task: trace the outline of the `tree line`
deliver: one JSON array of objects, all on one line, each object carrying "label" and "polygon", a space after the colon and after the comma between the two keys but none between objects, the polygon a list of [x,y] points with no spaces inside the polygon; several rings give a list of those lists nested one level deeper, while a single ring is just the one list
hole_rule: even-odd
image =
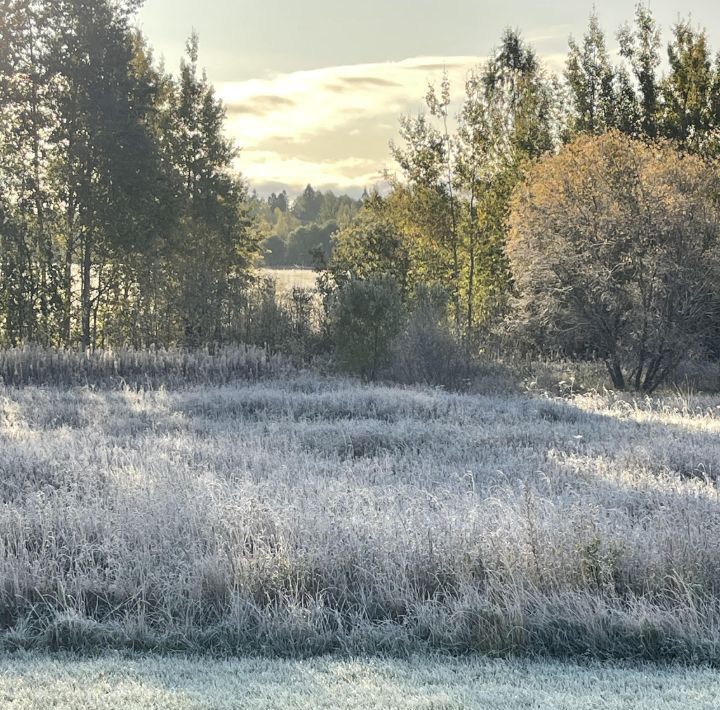
[{"label": "tree line", "polygon": [[315,190],[309,183],[302,193],[292,201],[285,190],[272,194],[264,200],[253,193],[250,198],[251,209],[261,238],[260,249],[264,265],[270,267],[312,267],[330,256],[332,249],[332,236],[342,227],[348,224],[359,210],[368,193],[358,200],[346,195],[337,195],[331,191]]},{"label": "tree line", "polygon": [[718,230],[720,195],[720,55],[713,56],[704,30],[682,20],[673,27],[663,63],[661,33],[649,9],[640,5],[633,22],[619,29],[620,61],[613,63],[605,35],[594,13],[582,40],[570,40],[563,77],[548,72],[518,32],[507,30],[485,65],[469,73],[461,98],[453,98],[448,78],[427,90],[425,112],[402,119],[400,140],[391,148],[399,170],[389,176],[391,193],[370,199],[357,219],[336,234],[334,252],[327,264],[326,291],[331,299],[342,300],[345,287],[352,293],[346,297],[388,303],[387,279],[395,283],[404,309],[414,310],[418,289],[436,288],[446,292],[449,329],[470,353],[478,351],[491,331],[500,332],[511,349],[602,359],[616,387],[631,385],[649,392],[657,387],[689,352],[719,357],[720,245]]},{"label": "tree line", "polygon": [[235,148],[223,135],[224,109],[206,76],[198,70],[198,37],[189,39],[186,56],[175,77],[159,67],[142,35],[131,24],[139,3],[134,0],[0,0],[0,249],[0,341],[10,345],[27,342],[85,348],[124,342],[140,347],[153,343],[179,342],[195,345],[223,338],[244,288],[256,246],[250,223],[245,186],[234,170]]},{"label": "tree line", "polygon": [[[393,351],[403,370],[431,373],[442,368],[411,361],[407,354],[424,352],[457,370],[497,332],[515,349],[602,359],[615,385],[652,391],[689,352],[718,358],[718,224],[720,135],[720,56],[714,56],[703,28],[679,20],[665,43],[650,10],[638,5],[634,20],[617,31],[619,58],[615,61],[595,14],[581,40],[570,39],[563,76],[549,72],[518,32],[507,30],[485,64],[468,73],[462,95],[455,97],[447,77],[427,90],[425,112],[401,119],[399,140],[390,147],[397,169],[388,175],[389,193],[365,195],[361,201],[308,188],[291,204],[284,191],[263,201],[250,191],[234,168],[236,149],[223,135],[224,109],[199,65],[197,37],[192,36],[177,75],[164,70],[132,22],[140,2],[129,0],[0,0],[0,342],[6,346],[29,342],[68,347],[175,345],[197,346],[244,340],[304,353],[331,349],[338,363],[369,377],[378,376]],[[318,263],[323,312],[315,312],[309,295],[295,292],[289,302],[279,302],[272,287],[258,286],[252,268],[263,255],[268,263]]]}]

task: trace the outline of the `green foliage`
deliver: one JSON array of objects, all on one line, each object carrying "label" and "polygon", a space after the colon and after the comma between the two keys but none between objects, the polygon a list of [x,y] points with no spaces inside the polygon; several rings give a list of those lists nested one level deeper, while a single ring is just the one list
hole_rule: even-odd
[{"label": "green foliage", "polygon": [[268,267],[310,267],[327,260],[333,251],[332,237],[339,227],[347,225],[360,208],[361,202],[346,195],[336,196],[332,191],[322,192],[309,186],[290,204],[287,193],[272,194],[265,201],[253,195],[250,200],[251,211],[258,223],[258,233],[262,241],[261,247],[264,265]]},{"label": "green foliage", "polygon": [[282,266],[288,263],[287,253],[288,246],[285,240],[280,235],[274,235],[263,240],[261,246],[264,263],[267,267],[273,267]]},{"label": "green foliage", "polygon": [[301,222],[306,223],[314,222],[320,218],[320,213],[322,205],[322,194],[314,190],[311,185],[307,185],[304,191],[294,202],[292,208],[292,212]]},{"label": "green foliage", "polygon": [[400,286],[392,277],[376,275],[364,280],[353,278],[336,292],[330,315],[337,363],[341,369],[370,380],[375,379],[380,373],[387,361],[391,343],[398,334],[402,326],[404,311]]},{"label": "green foliage", "polygon": [[697,30],[688,22],[680,22],[673,27],[673,36],[668,48],[670,71],[662,85],[663,104],[662,109],[663,134],[696,152],[716,156],[720,155],[720,55],[714,65],[705,30]]},{"label": "green foliage", "polygon": [[[294,266],[307,267],[315,265],[318,260],[324,261],[331,255],[332,239],[338,228],[337,223],[332,221],[321,225],[315,224],[302,226],[291,232],[287,239],[285,255],[285,261],[277,264],[278,266],[290,264]],[[268,266],[273,265],[266,261]]]},{"label": "green foliage", "polygon": [[661,63],[660,51],[661,41],[660,32],[650,10],[641,4],[636,7],[635,29],[624,26],[618,34],[620,45],[621,55],[630,63],[639,91],[638,103],[641,133],[650,138],[655,138],[658,134],[659,105],[660,89],[657,70]]},{"label": "green foliage", "polygon": [[89,348],[105,344],[200,344],[223,340],[225,328],[256,251],[245,208],[246,189],[231,167],[236,151],[223,135],[224,110],[206,76],[199,76],[197,37],[191,38],[178,80],[156,69],[151,52],[131,23],[138,2],[17,0],[1,0],[0,7],[0,107],[5,119],[0,126],[0,203],[3,213],[0,234],[0,340],[13,345],[25,341]]},{"label": "green foliage", "polygon": [[403,144],[392,149],[405,180],[394,184],[393,204],[398,226],[407,235],[410,269],[417,283],[444,285],[450,293],[449,310],[456,331],[469,341],[477,339],[477,330],[501,307],[509,286],[509,273],[504,252],[505,224],[508,200],[523,163],[544,153],[556,144],[555,113],[557,86],[545,73],[531,48],[527,46],[516,32],[508,31],[486,65],[469,73],[455,132],[450,130],[449,115],[452,99],[447,75],[437,89],[431,87],[426,97],[429,115],[403,119],[400,133]]},{"label": "green foliage", "polygon": [[181,327],[180,341],[190,345],[223,341],[226,321],[240,300],[257,244],[250,238],[248,216],[244,203],[246,196],[245,186],[232,171],[232,164],[237,153],[235,147],[223,134],[224,109],[207,77],[198,73],[198,40],[194,35],[188,43],[187,60],[182,62],[179,82],[171,102],[171,128],[173,161],[183,179],[184,214],[181,227],[171,247],[175,256],[170,265],[177,287],[170,305]]},{"label": "green foliage", "polygon": [[327,265],[327,271],[334,284],[341,287],[354,278],[364,279],[374,275],[385,274],[392,277],[406,294],[409,283],[410,259],[404,236],[398,229],[393,220],[390,205],[376,194],[367,200],[363,208],[357,216],[334,236],[334,249]]},{"label": "green foliage", "polygon": [[597,15],[592,13],[588,30],[581,45],[571,38],[567,61],[566,78],[573,101],[574,113],[571,122],[571,130],[576,133],[584,132],[599,134],[616,127],[621,123],[632,124],[632,120],[618,115],[618,111],[623,105],[621,98],[622,87],[618,72],[611,64],[604,34],[600,26]]},{"label": "green foliage", "polygon": [[677,21],[667,46],[668,71],[661,76],[661,33],[650,10],[645,5],[637,5],[634,26],[624,25],[618,33],[622,63],[613,66],[597,15],[593,14],[581,46],[571,39],[565,75],[572,107],[565,129],[565,137],[570,140],[579,133],[599,134],[614,128],[633,136],[651,139],[663,137],[673,140],[682,148],[709,157],[720,155],[720,58],[714,60],[704,29],[694,27],[689,20]]},{"label": "green foliage", "polygon": [[[132,19],[140,3],[133,0],[0,0],[0,313],[0,343],[11,346],[27,342],[69,347],[221,344],[244,335],[293,349],[285,308],[296,309],[275,296],[259,297],[251,275],[260,251],[267,266],[323,266],[321,281],[327,316],[336,294],[352,281],[389,277],[397,282],[404,305],[411,304],[416,287],[443,289],[447,294],[444,325],[468,352],[479,350],[491,326],[507,313],[515,285],[507,256],[509,204],[513,191],[533,163],[582,134],[601,135],[612,129],[640,139],[668,138],[682,151],[710,160],[720,155],[720,67],[703,29],[681,20],[672,29],[663,73],[661,33],[649,9],[637,6],[634,22],[619,31],[620,59],[614,61],[599,20],[593,13],[584,39],[570,42],[564,82],[550,74],[517,31],[507,30],[485,64],[469,72],[462,97],[454,98],[447,75],[425,95],[426,113],[401,119],[399,144],[392,151],[400,169],[386,197],[365,194],[361,200],[308,186],[292,201],[285,190],[263,200],[252,194],[233,168],[237,149],[224,135],[225,110],[199,65],[198,38],[193,36],[176,77],[159,67]],[[245,326],[255,298],[259,311],[278,319],[278,333],[252,334]],[[718,315],[702,340],[704,350],[717,354]],[[327,336],[330,322],[313,317],[312,327]],[[614,294],[597,287],[597,302],[611,302]],[[631,259],[632,243],[623,250],[616,260]]]}]

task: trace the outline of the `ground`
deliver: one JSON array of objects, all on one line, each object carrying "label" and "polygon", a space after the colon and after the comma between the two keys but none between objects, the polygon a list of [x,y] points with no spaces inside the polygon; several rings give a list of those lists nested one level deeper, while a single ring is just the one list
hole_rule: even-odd
[{"label": "ground", "polygon": [[[565,692],[570,707],[579,707],[606,667],[545,666],[481,661],[484,654],[624,662],[681,662],[695,668],[720,666],[720,500],[716,483],[720,465],[720,399],[677,392],[642,399],[610,392],[569,392],[562,398],[523,389],[455,394],[422,388],[398,388],[297,372],[259,381],[163,389],[83,387],[0,387],[0,638],[6,707],[34,707],[15,693],[21,673],[37,673],[24,687],[42,708],[42,694],[102,693],[104,668],[116,667],[129,692],[170,694],[185,708],[193,691],[208,696],[206,707],[224,707],[211,697],[238,675],[213,661],[177,661],[173,655],[285,657],[289,661],[236,662],[237,674],[249,673],[261,685],[283,675],[317,689],[306,707],[321,707],[339,677],[357,675],[383,707],[429,707],[425,691],[439,694],[435,707],[474,707],[490,691],[502,708],[514,674],[535,679],[539,699]],[[667,688],[689,688],[685,707],[708,707],[717,690],[705,672],[643,668],[613,667],[617,707],[623,707],[622,693],[638,693],[641,701],[660,708]],[[77,660],[12,654],[68,651],[88,653],[164,653],[147,661]],[[436,653],[470,654],[474,660],[437,662]],[[424,679],[440,675],[446,685],[426,688]],[[356,690],[346,684],[349,708]]]},{"label": "ground", "polygon": [[19,657],[0,662],[0,699],[5,710],[78,710],[88,708],[100,710],[267,710],[274,707],[286,710],[382,710],[478,710],[599,710],[716,710],[720,696],[720,676],[707,669],[662,668],[633,666],[471,659],[414,658],[405,661],[324,658],[304,661],[174,659],[147,657],[131,660],[111,657],[88,661],[71,657]]}]

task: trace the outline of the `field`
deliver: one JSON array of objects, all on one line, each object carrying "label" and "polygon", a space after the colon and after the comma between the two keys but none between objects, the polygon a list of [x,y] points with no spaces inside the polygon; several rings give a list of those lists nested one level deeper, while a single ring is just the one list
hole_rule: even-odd
[{"label": "field", "polygon": [[554,398],[538,394],[469,395],[375,386],[299,373],[251,382],[189,388],[7,387],[0,389],[0,569],[1,646],[5,648],[206,652],[219,655],[251,653],[298,658],[324,653],[405,655],[436,650],[454,652],[720,663],[720,504],[716,482],[720,466],[720,403],[717,398],[673,395],[640,401],[605,392]]},{"label": "field", "polygon": [[279,294],[291,292],[294,287],[314,290],[316,287],[316,281],[318,274],[314,270],[305,268],[281,268],[277,269],[267,268],[261,268],[260,275],[274,279],[277,286],[277,290]]},{"label": "field", "polygon": [[84,707],[100,710],[222,710],[282,708],[289,710],[386,710],[459,710],[463,709],[510,710],[525,708],[540,710],[715,710],[720,692],[718,673],[707,669],[632,667],[593,663],[584,664],[473,659],[413,658],[405,660],[352,659],[327,658],[296,661],[254,659],[215,662],[206,658],[162,659],[156,657],[81,659],[71,656],[23,656],[0,663],[0,696],[4,710],[77,710]]}]

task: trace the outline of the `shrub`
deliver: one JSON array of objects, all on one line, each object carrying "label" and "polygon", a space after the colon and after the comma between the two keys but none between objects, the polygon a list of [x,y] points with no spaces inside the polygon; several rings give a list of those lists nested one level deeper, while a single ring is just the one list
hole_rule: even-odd
[{"label": "shrub", "polygon": [[245,292],[244,301],[238,309],[231,336],[235,341],[263,347],[273,353],[282,353],[301,360],[307,360],[317,353],[320,347],[319,304],[312,290],[298,287],[294,287],[289,293],[282,294],[278,292],[275,282],[271,279],[263,278]]},{"label": "shrub", "polygon": [[416,291],[412,309],[402,332],[392,344],[390,365],[387,372],[389,379],[405,384],[421,383],[455,390],[467,388],[473,374],[473,360],[451,332],[447,320],[447,293],[439,288],[419,286]]},{"label": "shrub", "polygon": [[401,290],[396,280],[387,276],[371,276],[368,280],[352,279],[336,292],[330,313],[331,327],[337,362],[341,369],[361,376],[365,379],[375,379],[382,368],[387,364],[391,343],[401,330],[404,314]]}]

